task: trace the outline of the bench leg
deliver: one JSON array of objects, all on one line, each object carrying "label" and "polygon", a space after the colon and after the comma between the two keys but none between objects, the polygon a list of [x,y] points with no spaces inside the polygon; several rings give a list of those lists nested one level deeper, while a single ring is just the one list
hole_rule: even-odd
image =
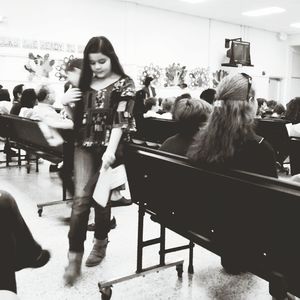
[{"label": "bench leg", "polygon": [[191,241],[190,240],[189,247],[189,260],[188,273],[190,274],[194,274],[193,259],[193,253],[194,243]]},{"label": "bench leg", "polygon": [[137,252],[137,268],[136,272],[138,273],[142,271],[143,269],[142,265],[143,253],[143,234],[144,222],[144,218],[145,212],[144,203],[139,203],[138,220],[138,233]]},{"label": "bench leg", "polygon": [[39,172],[39,164],[38,166],[39,161],[39,157],[37,155],[35,160],[36,162],[36,172]]},{"label": "bench leg", "polygon": [[160,227],[160,249],[159,253],[160,257],[160,265],[165,265],[165,228],[162,224]]}]

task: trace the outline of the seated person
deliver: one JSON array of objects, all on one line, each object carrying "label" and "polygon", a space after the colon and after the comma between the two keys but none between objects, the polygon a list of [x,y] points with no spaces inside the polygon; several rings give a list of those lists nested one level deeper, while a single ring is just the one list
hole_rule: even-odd
[{"label": "seated person", "polygon": [[287,105],[286,113],[284,118],[292,123],[286,124],[286,126],[290,137],[300,137],[300,97],[294,97]]},{"label": "seated person", "polygon": [[280,119],[284,118],[286,110],[284,106],[281,104],[277,104],[274,108],[272,113],[271,118],[276,118]]},{"label": "seated person", "polygon": [[176,109],[177,103],[182,99],[190,99],[193,97],[188,93],[183,93],[185,94],[181,94],[181,95],[176,97],[173,105],[172,112],[173,118],[174,116],[174,112]]},{"label": "seated person", "polygon": [[33,107],[36,105],[37,101],[37,97],[35,91],[36,90],[29,88],[31,89],[25,89],[22,94],[19,105],[17,108],[15,105],[14,109],[11,110],[11,114],[15,114],[14,113],[20,116],[21,117],[27,118],[31,118],[31,117],[33,113]]},{"label": "seated person", "polygon": [[0,290],[7,290],[16,293],[17,289],[16,284],[15,272],[25,268],[38,268],[44,266],[49,261],[50,255],[49,250],[43,250],[39,244],[34,239],[22,216],[14,199],[10,194],[4,191],[0,191],[0,236],[1,240],[0,255]]},{"label": "seated person", "polygon": [[160,118],[161,116],[161,115],[157,113],[160,107],[159,107],[158,103],[158,99],[153,97],[152,97],[145,99],[145,105],[146,113],[143,114],[144,119],[145,118],[149,118],[151,117],[156,118]]},{"label": "seated person", "polygon": [[200,99],[207,101],[208,103],[212,105],[214,101],[216,92],[216,90],[211,88],[209,88],[205,90],[200,94]]},{"label": "seated person", "polygon": [[198,131],[206,122],[212,110],[212,106],[204,100],[191,99],[182,99],[177,102],[176,109],[173,113],[173,119],[179,123],[179,133],[167,139],[161,146],[160,150],[180,155],[185,156],[187,151],[188,147],[192,144],[194,136]]},{"label": "seated person", "polygon": [[256,117],[260,118],[264,118],[266,113],[267,110],[268,112],[267,100],[263,98],[257,98],[258,109],[257,110]]},{"label": "seated person", "polygon": [[64,118],[61,114],[57,113],[53,105],[55,101],[54,96],[54,92],[49,86],[43,85],[38,88],[37,95],[38,104],[33,108],[33,113],[30,119],[39,120],[44,122],[50,126],[55,128],[68,129],[73,129],[73,123],[70,119]]},{"label": "seated person", "polygon": [[216,100],[214,103],[214,108],[206,126],[195,136],[195,140],[188,151],[188,157],[192,160],[199,163],[206,163],[216,166],[238,169],[273,177],[277,177],[275,154],[273,149],[268,142],[261,137],[256,135],[254,131],[254,118],[257,111],[257,102],[254,97],[255,93],[252,87],[252,78],[248,75],[244,73],[232,75],[229,75],[224,78],[217,87]]},{"label": "seated person", "polygon": [[273,111],[276,105],[278,104],[277,101],[273,100],[269,100],[268,102],[267,100],[267,105],[269,110],[272,111]]},{"label": "seated person", "polygon": [[9,112],[12,106],[10,95],[8,90],[6,89],[0,88],[0,105],[1,107],[5,107]]},{"label": "seated person", "polygon": [[15,86],[13,90],[13,104],[11,110],[10,109],[10,114],[19,115],[21,105],[20,102],[21,96],[23,92],[23,90],[24,84],[20,84],[16,86]]},{"label": "seated person", "polygon": [[173,105],[175,101],[175,97],[173,98],[170,97],[165,99],[162,102],[162,109],[161,118],[166,119],[172,120],[172,113]]}]

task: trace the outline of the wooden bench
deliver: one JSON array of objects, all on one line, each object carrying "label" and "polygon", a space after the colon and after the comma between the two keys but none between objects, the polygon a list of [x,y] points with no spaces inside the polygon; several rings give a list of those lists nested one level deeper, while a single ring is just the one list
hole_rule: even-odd
[{"label": "wooden bench", "polygon": [[142,141],[143,144],[148,145],[156,144],[160,145],[168,138],[178,133],[179,131],[178,123],[172,120],[152,118],[148,118],[137,121],[137,132],[133,136],[133,138]]},{"label": "wooden bench", "polygon": [[[245,270],[254,274],[268,281],[271,295],[276,299],[286,299],[287,293],[300,296],[299,274],[300,264],[300,186],[294,185],[272,178],[236,170],[218,170],[205,167],[197,167],[189,163],[186,158],[135,145],[128,145],[125,156],[126,167],[132,200],[139,205],[137,271],[138,276],[145,271],[142,266],[143,248],[156,243],[160,243],[160,262],[158,267],[166,267],[165,260],[166,253],[189,248],[190,252],[189,273],[193,273],[192,254],[193,242],[220,256],[222,264],[226,269]],[[145,213],[149,213],[155,221],[161,223],[161,233],[159,238],[148,241],[143,241],[143,220]],[[165,228],[168,228],[191,241],[188,245],[165,250]],[[133,275],[111,282],[99,282],[100,291],[107,296],[112,284],[134,277]],[[182,274],[182,264],[176,263],[178,275]]]},{"label": "wooden bench", "polygon": [[[42,158],[56,164],[67,159],[66,154],[70,152],[69,149],[72,142],[72,132],[68,131],[61,131],[63,137],[69,140],[62,145],[55,147],[50,146],[41,130],[38,123],[40,122],[12,115],[0,115],[0,128],[2,127],[0,132],[20,149],[27,151],[27,157],[34,155],[36,156],[36,170],[38,173],[38,159]],[[42,215],[43,207],[63,203],[66,201],[66,185],[63,179],[63,186],[62,190],[63,196],[63,200],[55,201],[39,204],[37,205],[39,217]],[[30,159],[28,157],[26,165],[28,174],[30,170]]]}]

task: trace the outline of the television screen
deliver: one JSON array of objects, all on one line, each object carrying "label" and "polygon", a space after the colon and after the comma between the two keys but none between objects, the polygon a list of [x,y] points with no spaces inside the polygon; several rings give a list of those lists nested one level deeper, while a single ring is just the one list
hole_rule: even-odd
[{"label": "television screen", "polygon": [[249,42],[239,41],[232,41],[230,63],[239,64],[241,64],[245,66],[251,66],[250,51],[250,44]]}]

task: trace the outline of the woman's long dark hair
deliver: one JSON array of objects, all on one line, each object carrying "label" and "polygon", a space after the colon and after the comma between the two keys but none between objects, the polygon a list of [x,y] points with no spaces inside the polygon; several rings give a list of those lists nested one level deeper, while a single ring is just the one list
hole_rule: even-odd
[{"label": "woman's long dark hair", "polygon": [[79,87],[83,93],[90,88],[91,81],[92,83],[93,73],[90,66],[89,53],[101,53],[106,56],[110,58],[112,71],[113,72],[121,76],[125,76],[126,75],[121,65],[113,47],[110,41],[106,37],[102,36],[92,37],[88,42],[84,50],[84,55],[83,59],[82,70],[79,82]]},{"label": "woman's long dark hair", "polygon": [[211,163],[221,163],[233,157],[237,149],[245,142],[255,136],[253,129],[255,113],[251,104],[247,101],[248,87],[248,80],[240,74],[232,76],[228,76],[224,78],[218,87],[213,111],[206,126],[202,129],[196,137],[194,142],[188,151],[188,157],[195,161],[199,161]]}]

